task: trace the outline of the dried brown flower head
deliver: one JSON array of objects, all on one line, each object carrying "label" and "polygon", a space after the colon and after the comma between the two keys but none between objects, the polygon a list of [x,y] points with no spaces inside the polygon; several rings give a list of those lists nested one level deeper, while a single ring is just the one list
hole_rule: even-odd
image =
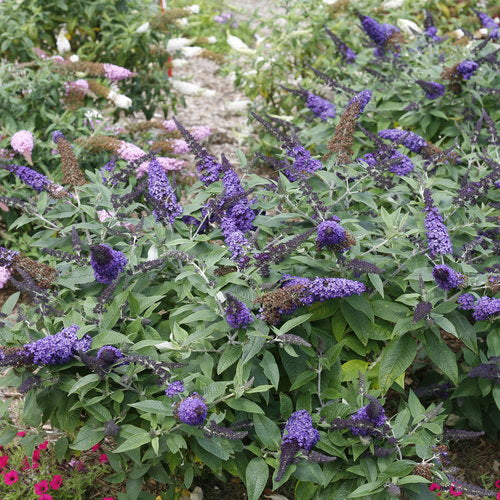
[{"label": "dried brown flower head", "polygon": [[26,272],[36,283],[39,286],[43,288],[49,288],[55,280],[57,276],[57,270],[46,264],[37,262],[28,257],[18,254],[13,258],[12,262],[14,268],[19,268]]},{"label": "dried brown flower head", "polygon": [[262,305],[261,311],[263,319],[268,323],[272,325],[276,325],[280,323],[282,314],[283,313],[289,310],[294,310],[302,304],[301,299],[305,293],[302,285],[295,285],[278,289],[264,294],[255,301]]}]

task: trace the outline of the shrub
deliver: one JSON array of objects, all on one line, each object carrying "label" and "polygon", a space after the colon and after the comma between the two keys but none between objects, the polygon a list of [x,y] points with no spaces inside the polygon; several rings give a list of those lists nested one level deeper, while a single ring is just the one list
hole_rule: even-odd
[{"label": "shrub", "polygon": [[[14,293],[3,306],[1,364],[12,367],[1,383],[21,386],[26,392],[22,419],[34,427],[47,422],[68,434],[70,450],[85,450],[106,437],[112,448],[108,455],[114,482],[126,481],[127,497],[140,498],[142,481],[148,476],[165,485],[172,499],[177,485],[191,486],[195,475],[235,476],[246,482],[249,498],[257,500],[270,480],[274,489],[293,480],[297,498],[387,498],[404,492],[422,495],[432,480],[452,491],[479,491],[455,478],[447,453],[447,441],[498,433],[498,351],[495,321],[498,316],[498,199],[493,189],[498,181],[499,165],[493,158],[497,131],[481,126],[490,122],[491,101],[471,86],[495,87],[484,52],[492,42],[474,42],[469,49],[482,64],[470,81],[453,73],[451,92],[458,88],[451,111],[470,105],[470,116],[462,121],[459,135],[447,134],[439,144],[423,124],[406,131],[383,119],[383,101],[400,98],[380,86],[340,86],[345,94],[334,118],[320,114],[318,122],[293,124],[272,116],[253,115],[268,133],[267,146],[280,149],[271,159],[259,154],[250,162],[241,151],[237,169],[223,156],[218,161],[177,120],[175,125],[196,157],[199,181],[191,185],[177,181],[179,173],[165,173],[161,160],[111,136],[97,141],[106,152],[127,151],[122,160],[110,165],[103,180],[98,163],[88,156],[81,166],[64,135],[55,133],[63,176],[52,159],[49,179],[10,164],[1,177],[14,176],[38,191],[34,200],[3,198],[20,216],[10,227],[31,226],[28,257],[14,241],[0,249],[0,262],[11,274],[10,283],[24,294]],[[433,99],[410,112],[423,122],[437,102]],[[255,175],[249,168],[258,162],[268,165],[268,175]],[[7,443],[15,431],[7,425],[0,438]],[[379,65],[405,63],[404,53]],[[464,423],[477,432],[456,429]],[[430,57],[423,48],[416,59]],[[101,210],[112,216],[99,221]],[[317,100],[306,111],[317,111]]]}]

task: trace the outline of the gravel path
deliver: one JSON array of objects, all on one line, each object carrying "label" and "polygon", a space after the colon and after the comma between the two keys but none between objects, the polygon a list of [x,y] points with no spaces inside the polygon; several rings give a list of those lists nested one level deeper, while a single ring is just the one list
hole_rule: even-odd
[{"label": "gravel path", "polygon": [[[234,110],[236,103],[248,102],[246,96],[239,90],[235,88],[231,78],[221,74],[219,65],[213,61],[201,58],[191,59],[192,63],[180,68],[174,69],[174,79],[185,80],[216,92],[215,97],[194,96],[185,96],[186,107],[178,109],[176,115],[185,126],[208,125],[215,131],[210,139],[210,152],[218,157],[223,152],[231,161],[236,158],[235,151],[237,147],[244,150],[243,143],[252,133],[249,123],[246,110]],[[237,13],[234,19],[249,20],[256,11],[260,18],[271,15],[279,9],[277,0],[232,0],[231,5]]]}]

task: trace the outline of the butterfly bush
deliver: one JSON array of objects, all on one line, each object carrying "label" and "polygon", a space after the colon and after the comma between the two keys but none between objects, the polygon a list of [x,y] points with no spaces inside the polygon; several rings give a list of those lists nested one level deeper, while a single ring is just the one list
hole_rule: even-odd
[{"label": "butterfly bush", "polygon": [[[314,120],[302,94],[274,92],[274,103],[251,116],[259,141],[228,159],[213,153],[205,124],[188,130],[179,120],[152,119],[80,136],[63,128],[55,137],[59,152],[38,165],[31,172],[5,161],[0,172],[9,235],[0,251],[0,265],[7,269],[9,297],[0,314],[2,383],[18,386],[25,398],[23,417],[43,437],[46,422],[59,431],[58,449],[82,452],[100,442],[107,453],[94,452],[136,491],[154,479],[171,492],[211,473],[227,482],[236,476],[246,483],[248,497],[257,500],[268,485],[274,492],[286,481],[301,498],[320,498],[427,494],[427,481],[442,484],[446,491],[472,491],[471,486],[457,480],[449,442],[481,427],[494,434],[498,429],[495,398],[498,376],[496,337],[498,318],[498,201],[493,190],[498,178],[494,111],[497,84],[492,39],[473,40],[462,46],[431,38],[447,31],[441,18],[434,17],[436,30],[408,40],[380,13],[362,17],[363,27],[378,50],[364,46],[351,11],[340,9],[335,35],[357,54],[349,64],[333,64],[348,55],[322,27],[335,22],[327,13],[336,6],[311,6],[311,29],[300,33],[301,43],[276,55],[291,76],[302,73],[301,85],[339,108],[338,116]],[[482,68],[469,79],[440,77],[442,68],[456,66],[457,61],[474,61]],[[438,100],[425,97],[415,75],[447,90]],[[44,129],[33,129],[39,152],[54,147]],[[310,47],[307,67],[290,67],[291,55]],[[69,180],[55,197],[51,186],[62,178]],[[16,433],[6,415],[4,441]],[[268,42],[255,51],[271,50],[275,31]],[[290,23],[297,12],[305,6],[293,3]],[[139,129],[144,139],[133,138]]]}]

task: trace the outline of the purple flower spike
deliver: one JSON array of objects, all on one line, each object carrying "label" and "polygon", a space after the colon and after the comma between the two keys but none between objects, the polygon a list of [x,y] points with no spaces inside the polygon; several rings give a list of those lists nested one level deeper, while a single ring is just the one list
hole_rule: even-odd
[{"label": "purple flower spike", "polygon": [[457,65],[456,70],[461,77],[465,80],[469,80],[473,75],[476,71],[478,69],[479,65],[477,62],[469,60],[465,60]]},{"label": "purple flower spike", "polygon": [[320,437],[319,432],[313,427],[311,415],[305,410],[300,410],[292,413],[285,426],[284,433],[281,444],[280,463],[276,477],[276,481],[279,481],[288,467],[295,457],[296,453],[301,449],[308,451],[319,441]]},{"label": "purple flower spike", "polygon": [[228,306],[225,311],[226,315],[226,320],[231,327],[232,328],[246,328],[249,324],[253,322],[253,318],[251,313],[248,307],[242,302],[238,300],[231,294],[227,294]]},{"label": "purple flower spike", "polygon": [[181,206],[179,205],[174,191],[163,168],[157,159],[153,159],[149,162],[148,173],[148,187],[149,195],[155,207],[153,211],[156,221],[161,222],[168,222],[172,224],[176,216],[180,215],[183,211]]},{"label": "purple flower spike", "polygon": [[359,103],[360,108],[358,114],[357,112],[356,118],[358,118],[365,108],[371,99],[373,93],[369,90],[364,90],[359,93],[351,99],[348,103],[345,109],[349,108],[350,105],[354,103]]},{"label": "purple flower spike", "polygon": [[79,340],[76,334],[80,327],[76,325],[71,325],[57,333],[43,338],[31,343],[26,344],[23,349],[26,356],[36,365],[55,365],[67,363],[73,359],[75,353],[79,351],[85,351],[89,349],[91,345],[92,339],[87,335]]},{"label": "purple flower spike", "polygon": [[446,290],[450,290],[457,287],[462,284],[464,280],[462,276],[451,268],[445,265],[436,265],[433,270],[432,274],[436,283],[441,289]]},{"label": "purple flower spike", "polygon": [[473,9],[475,13],[479,19],[483,28],[489,29],[489,38],[498,38],[499,34],[499,28],[493,19],[486,14],[479,11]]},{"label": "purple flower spike", "polygon": [[444,85],[435,82],[429,81],[417,80],[416,83],[420,85],[420,87],[425,91],[425,96],[429,99],[436,99],[443,96],[446,90]]},{"label": "purple flower spike", "polygon": [[193,426],[199,426],[205,421],[208,411],[207,406],[203,397],[196,393],[193,394],[183,399],[177,406],[175,413],[176,418],[183,423]]},{"label": "purple flower spike", "polygon": [[418,135],[412,132],[407,131],[400,129],[386,129],[379,132],[378,135],[383,138],[390,140],[390,141],[400,143],[406,147],[411,151],[417,153],[421,152],[421,150],[427,146],[427,141]]},{"label": "purple flower spike", "polygon": [[184,392],[185,388],[183,382],[181,381],[174,381],[168,385],[166,390],[165,391],[166,396],[172,398],[177,395],[183,392]]},{"label": "purple flower spike", "polygon": [[452,245],[448,231],[444,223],[443,218],[438,209],[434,204],[429,189],[425,189],[424,193],[425,207],[424,211],[426,214],[424,223],[427,233],[428,246],[431,258],[437,255],[451,254],[453,251]]},{"label": "purple flower spike", "polygon": [[[362,423],[369,423],[376,427],[382,427],[386,422],[387,418],[386,418],[384,409],[378,401],[372,400],[369,404],[359,409],[350,419],[354,421],[359,421]],[[355,435],[367,436],[372,433],[372,429],[361,427],[363,426],[358,427],[354,425],[354,426],[350,428],[351,432]]]},{"label": "purple flower spike", "polygon": [[329,118],[334,118],[336,115],[336,109],[334,104],[327,100],[308,91],[306,99],[306,105],[313,113],[317,117],[324,121],[325,121]]},{"label": "purple flower spike", "polygon": [[474,309],[476,301],[476,299],[473,295],[469,293],[467,293],[460,295],[457,299],[457,303],[459,304],[458,308],[462,310],[470,310]]},{"label": "purple flower spike", "polygon": [[414,168],[414,164],[408,156],[403,154],[395,150],[390,153],[390,158],[385,159],[386,153],[382,151],[377,151],[373,153],[369,153],[359,158],[358,161],[363,161],[372,167],[383,167],[386,163],[389,167],[389,171],[400,176],[408,175]]},{"label": "purple flower spike", "polygon": [[22,182],[31,187],[38,192],[45,190],[51,186],[52,182],[44,175],[28,167],[24,166],[20,166],[13,164],[3,167],[18,177]]},{"label": "purple flower spike", "polygon": [[294,181],[298,179],[296,173],[301,174],[310,174],[323,167],[320,161],[312,157],[311,153],[300,144],[294,144],[293,146],[286,149],[286,152],[294,161],[290,174],[287,176],[290,180]]},{"label": "purple flower spike", "polygon": [[123,357],[123,353],[119,349],[109,345],[105,345],[98,350],[96,357],[101,360],[111,365],[112,364],[116,363],[117,360]]},{"label": "purple flower spike", "polygon": [[103,67],[106,78],[107,78],[113,81],[117,81],[138,75],[123,67],[107,63],[103,63]]},{"label": "purple flower spike", "polygon": [[481,297],[477,302],[474,308],[473,317],[476,321],[489,319],[498,316],[500,313],[500,299],[488,297]]},{"label": "purple flower spike", "polygon": [[120,251],[114,250],[107,244],[100,244],[92,247],[90,251],[91,253],[91,263],[96,281],[103,284],[111,284],[118,276],[122,272],[128,261],[124,254]]},{"label": "purple flower spike", "polygon": [[317,239],[316,241],[318,248],[326,247],[330,247],[341,244],[346,238],[346,232],[344,228],[337,222],[333,221],[323,221],[318,225],[317,232]]}]

